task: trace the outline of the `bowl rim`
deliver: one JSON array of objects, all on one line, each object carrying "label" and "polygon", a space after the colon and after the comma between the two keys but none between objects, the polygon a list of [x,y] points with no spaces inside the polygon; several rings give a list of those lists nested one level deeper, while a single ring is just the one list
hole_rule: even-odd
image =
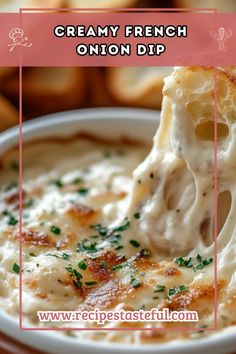
[{"label": "bowl rim", "polygon": [[[140,108],[120,107],[106,107],[102,108],[98,108],[87,108],[58,112],[45,115],[23,122],[22,127],[22,131],[23,135],[40,128],[46,128],[52,125],[58,124],[73,123],[80,121],[96,120],[110,121],[115,119],[119,119],[119,121],[134,120],[143,121],[143,114],[150,120],[157,123],[157,128],[159,121],[160,111],[151,109]],[[0,133],[0,144],[4,144],[7,139],[19,136],[20,128],[19,124],[6,130]],[[125,117],[122,117],[124,113]]]},{"label": "bowl rim", "polygon": [[[48,344],[54,342],[58,345],[66,345],[72,350],[79,346],[81,350],[95,350],[105,354],[112,350],[116,353],[134,352],[143,353],[154,353],[158,351],[159,354],[172,354],[188,353],[194,349],[194,353],[205,349],[214,350],[214,353],[220,353],[227,352],[225,346],[230,344],[236,348],[236,333],[235,326],[229,327],[219,332],[215,332],[208,336],[200,338],[183,340],[175,340],[165,343],[145,344],[140,347],[140,344],[121,343],[117,343],[59,336],[54,334],[53,330],[49,332],[42,328],[36,331],[32,330],[28,331],[23,330],[19,331],[19,320],[0,309],[0,330],[7,335],[16,339],[23,343],[31,346],[40,349],[36,344],[42,341],[49,341]],[[104,108],[89,108],[59,112],[43,116],[24,123],[22,127],[23,135],[27,135],[38,129],[45,129],[50,126],[58,124],[62,125],[66,123],[70,124],[76,122],[107,120],[111,121],[118,119],[121,123],[130,120],[144,122],[144,116],[146,124],[151,124],[158,123],[159,111],[155,110],[134,108],[116,107],[108,107]],[[8,143],[7,148],[11,147],[19,135],[19,125],[0,133],[0,146]],[[221,347],[221,352],[218,351]],[[7,329],[3,327],[6,325]]]}]

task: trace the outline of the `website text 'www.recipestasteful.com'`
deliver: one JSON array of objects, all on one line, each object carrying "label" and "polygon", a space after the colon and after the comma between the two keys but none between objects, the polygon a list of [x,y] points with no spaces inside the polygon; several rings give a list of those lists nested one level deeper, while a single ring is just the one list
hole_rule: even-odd
[{"label": "website text 'www.recipestasteful.com'", "polygon": [[199,317],[197,311],[171,311],[167,308],[160,310],[154,308],[148,311],[143,310],[131,311],[120,310],[118,311],[102,311],[98,309],[94,309],[93,311],[38,311],[37,315],[40,322],[67,322],[90,321],[95,322],[98,324],[103,324],[106,322],[199,322]]}]

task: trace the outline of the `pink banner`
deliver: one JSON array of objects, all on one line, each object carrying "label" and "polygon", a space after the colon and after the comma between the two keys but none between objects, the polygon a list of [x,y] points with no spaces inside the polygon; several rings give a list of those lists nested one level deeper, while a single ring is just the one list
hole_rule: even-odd
[{"label": "pink banner", "polygon": [[134,66],[157,66],[190,65],[236,65],[236,14],[202,13],[107,13],[44,13],[34,12],[36,13],[8,14],[0,14],[0,66]]}]

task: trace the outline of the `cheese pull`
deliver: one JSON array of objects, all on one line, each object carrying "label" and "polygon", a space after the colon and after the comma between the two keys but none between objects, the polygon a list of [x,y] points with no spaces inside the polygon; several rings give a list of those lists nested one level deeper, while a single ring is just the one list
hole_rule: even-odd
[{"label": "cheese pull", "polygon": [[[236,96],[234,77],[235,69],[229,68],[188,68],[176,68],[170,77],[166,77],[163,92],[164,96],[162,108],[160,126],[154,138],[153,147],[148,157],[134,172],[135,183],[129,208],[129,213],[140,212],[140,217],[136,227],[136,234],[145,242],[156,249],[157,256],[167,255],[172,256],[201,253],[207,255],[213,254],[214,248],[214,214],[216,210],[214,201],[216,189],[218,193],[218,245],[219,251],[224,250],[230,241],[235,240],[235,231],[236,217],[235,202],[232,202],[236,186],[236,112],[235,108]],[[214,180],[217,174],[217,187]]]}]

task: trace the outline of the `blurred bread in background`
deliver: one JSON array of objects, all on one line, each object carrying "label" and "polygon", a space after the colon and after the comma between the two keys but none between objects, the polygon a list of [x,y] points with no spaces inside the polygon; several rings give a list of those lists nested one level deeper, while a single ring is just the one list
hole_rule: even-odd
[{"label": "blurred bread in background", "polygon": [[137,0],[67,0],[67,6],[69,7],[73,7],[92,8],[114,8],[131,7],[137,3],[139,1]]},{"label": "blurred bread in background", "polygon": [[49,8],[62,7],[66,7],[66,0],[49,0],[45,1],[39,0],[23,0],[24,4],[25,7],[34,8]]},{"label": "blurred bread in background", "polygon": [[107,71],[108,71],[107,75],[108,87],[111,94],[121,105],[128,106],[133,106],[149,108],[153,108],[153,109],[161,107],[162,98],[163,78],[171,73],[173,67],[119,67],[115,68],[108,68]]},{"label": "blurred bread in background", "polygon": [[115,106],[118,104],[117,103],[107,87],[106,73],[106,69],[104,68],[96,68],[91,67],[87,68],[84,68],[86,77],[87,87],[87,99],[85,103],[86,107],[100,107]]},{"label": "blurred bread in background", "polygon": [[2,131],[11,127],[19,123],[19,115],[17,109],[5,98],[1,95],[0,96],[0,131]]},{"label": "blurred bread in background", "polygon": [[[85,94],[84,85],[84,73],[82,68],[68,67],[62,68],[40,67],[35,68],[24,68],[22,76],[23,110],[23,114],[29,117],[36,117],[34,116],[70,109],[77,108],[81,106],[83,102]],[[4,86],[3,91],[7,97],[15,103],[18,103],[19,88],[18,75],[7,80]]]},{"label": "blurred bread in background", "polygon": [[[25,7],[44,7],[48,8],[57,7],[67,7],[94,8],[119,8],[142,7],[163,8],[161,7],[170,8],[174,7],[181,8],[208,8],[210,9],[215,8],[221,12],[225,12],[236,11],[236,1],[234,0],[172,0],[49,0],[45,1],[39,0],[21,0]],[[17,0],[5,0],[5,4],[6,2],[13,3],[17,3]]]},{"label": "blurred bread in background", "polygon": [[25,0],[25,6],[34,8],[36,7],[40,8],[41,7],[50,8],[59,7],[63,7],[68,8],[66,7],[77,8],[105,8],[132,7],[136,2],[137,4],[138,0],[48,0],[43,2],[42,0]]},{"label": "blurred bread in background", "polygon": [[175,0],[174,3],[176,7],[185,8],[207,8],[211,9],[216,7],[218,11],[223,12],[230,12],[230,11],[234,12],[236,9],[236,1],[234,0],[213,0],[215,1],[209,0],[197,0],[199,1],[193,0]]},{"label": "blurred bread in background", "polygon": [[2,79],[3,80],[8,76],[11,74],[18,72],[18,69],[13,67],[0,67],[0,87],[1,89],[1,84],[3,85]]}]

